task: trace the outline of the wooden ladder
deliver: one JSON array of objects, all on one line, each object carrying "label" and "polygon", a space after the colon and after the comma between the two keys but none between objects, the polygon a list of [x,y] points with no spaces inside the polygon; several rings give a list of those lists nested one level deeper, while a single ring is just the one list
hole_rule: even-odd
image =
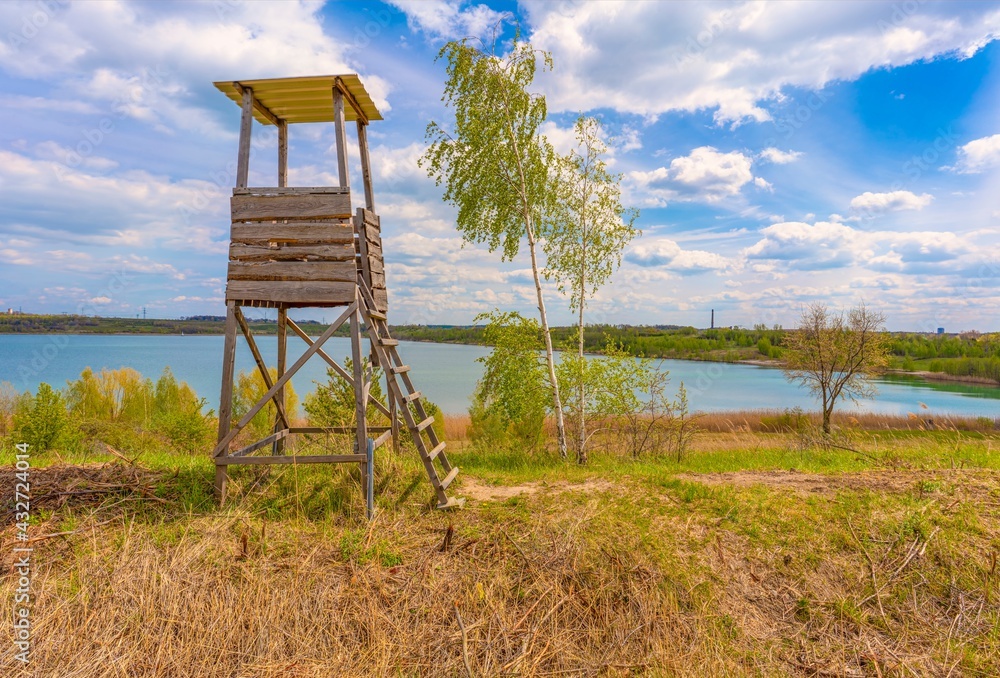
[{"label": "wooden ladder", "polygon": [[[370,290],[364,281],[359,279],[359,287],[361,291],[361,311],[379,363],[386,375],[389,392],[388,396],[397,403],[435,491],[438,509],[457,508],[464,506],[465,499],[448,497],[447,490],[459,473],[459,468],[451,464],[445,452],[446,443],[438,439],[433,429],[434,417],[428,415],[421,400],[423,394],[415,389],[409,374],[410,367],[402,362],[397,349],[399,342],[391,337],[385,314],[377,310]],[[443,477],[438,471],[438,465],[442,468]]]}]

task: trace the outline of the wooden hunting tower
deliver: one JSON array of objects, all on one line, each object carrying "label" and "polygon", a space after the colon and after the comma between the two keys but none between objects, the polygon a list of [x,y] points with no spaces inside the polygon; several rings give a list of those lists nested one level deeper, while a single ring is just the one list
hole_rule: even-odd
[{"label": "wooden hunting tower", "polygon": [[[373,514],[373,451],[391,439],[397,450],[400,415],[408,428],[434,488],[439,509],[462,505],[462,500],[449,498],[446,491],[459,470],[450,464],[427,413],[401,359],[387,323],[388,305],[379,219],[375,209],[366,129],[370,121],[383,119],[356,74],[218,82],[214,85],[242,108],[236,183],[231,200],[232,224],[226,294],[227,305],[218,443],[214,451],[216,467],[216,493],[221,503],[225,498],[229,464],[360,463],[368,515]],[[286,414],[284,385],[312,356],[318,356],[354,388],[356,420],[348,427],[294,427]],[[331,187],[287,187],[287,156],[289,123],[334,123],[339,185]],[[232,425],[233,382],[237,329],[243,334],[268,391],[239,421]],[[248,187],[252,120],[278,128],[277,186]],[[272,378],[242,312],[242,306],[277,308],[277,378]],[[353,454],[285,455],[284,439],[293,434],[348,434],[354,439]],[[288,309],[305,307],[345,307],[339,317],[314,341],[288,315]],[[365,207],[352,211],[348,166],[346,122],[356,121]],[[277,415],[273,434],[236,450],[230,449],[235,438],[270,401],[274,403]],[[323,343],[347,322],[350,328],[353,370],[349,372],[322,350]],[[363,368],[364,340],[370,343],[371,366],[382,366],[386,379],[386,404],[371,396],[373,370]],[[287,330],[301,338],[307,349],[287,367]],[[365,413],[370,405],[386,416],[388,425],[370,427]],[[250,456],[263,449],[271,454]]]}]

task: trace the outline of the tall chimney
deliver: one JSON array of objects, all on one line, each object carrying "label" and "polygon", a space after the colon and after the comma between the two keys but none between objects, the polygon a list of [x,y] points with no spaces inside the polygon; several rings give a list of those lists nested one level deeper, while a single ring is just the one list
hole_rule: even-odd
[{"label": "tall chimney", "polygon": [[711,312],[711,329],[714,329],[714,309],[712,309]]}]

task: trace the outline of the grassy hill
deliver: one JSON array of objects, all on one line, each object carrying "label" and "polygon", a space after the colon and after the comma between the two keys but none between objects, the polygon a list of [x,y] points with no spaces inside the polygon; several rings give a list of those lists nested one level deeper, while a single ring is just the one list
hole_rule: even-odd
[{"label": "grassy hill", "polygon": [[[925,431],[903,419],[894,429],[844,421],[840,447],[817,447],[796,433],[764,431],[749,414],[717,418],[682,460],[594,451],[589,467],[560,461],[555,453],[475,449],[465,439],[462,421],[448,422],[454,461],[463,468],[454,492],[469,499],[466,509],[448,514],[430,509],[431,492],[416,453],[380,451],[377,460],[377,517],[366,522],[356,467],[237,468],[230,503],[219,509],[211,499],[213,467],[208,455],[172,452],[152,441],[113,451],[96,443],[89,451],[40,453],[32,458],[32,675],[239,675],[272,676],[385,675],[803,676],[997,675],[1000,671],[1000,481],[997,433],[958,429]],[[13,488],[13,454],[9,446],[1,457],[0,485]],[[12,491],[5,490],[4,542],[13,543]],[[0,657],[0,673],[19,676],[12,651]],[[12,601],[17,578],[0,580],[0,596]]]}]

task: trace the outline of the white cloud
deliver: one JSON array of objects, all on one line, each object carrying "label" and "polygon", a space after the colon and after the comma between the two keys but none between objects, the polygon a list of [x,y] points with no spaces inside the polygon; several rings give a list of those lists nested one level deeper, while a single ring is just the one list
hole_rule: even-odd
[{"label": "white cloud", "polygon": [[682,273],[698,273],[715,270],[724,270],[732,265],[729,259],[716,253],[699,250],[684,250],[673,239],[661,238],[656,240],[642,241],[632,247],[625,255],[626,260],[645,267],[660,267]]},{"label": "white cloud", "polygon": [[783,151],[774,147],[767,147],[759,155],[759,157],[772,163],[777,164],[785,164],[793,162],[803,155],[797,151]]},{"label": "white cloud", "polygon": [[973,140],[962,146],[959,151],[958,171],[966,173],[977,173],[996,166],[1000,165],[1000,133],[991,136]]},{"label": "white cloud", "polygon": [[883,272],[918,273],[947,273],[956,272],[966,265],[975,251],[974,234],[959,235],[951,232],[922,231],[908,232],[884,231],[863,231],[842,223],[826,222],[783,222],[761,229],[762,239],[742,251],[743,256],[753,261],[784,262],[784,268],[812,271],[860,266]]},{"label": "white cloud", "polygon": [[83,115],[99,113],[99,109],[91,104],[75,100],[55,99],[33,96],[15,95],[0,97],[0,108],[27,110],[59,111]]},{"label": "white cloud", "polygon": [[483,4],[474,4],[452,0],[387,0],[406,13],[408,22],[412,29],[421,31],[436,39],[460,39],[466,37],[488,37],[504,16],[504,12],[498,12]]},{"label": "white cloud", "polygon": [[901,3],[711,3],[634,1],[554,3],[538,0],[524,2],[533,29],[530,37],[534,46],[552,52],[556,65],[554,72],[540,75],[552,111],[588,110],[603,107],[652,117],[668,111],[713,110],[718,124],[769,120],[766,102],[779,97],[785,87],[821,88],[834,80],[852,80],[871,69],[909,64],[950,52],[969,57],[1000,33],[1000,10],[993,3],[921,3],[912,13]]},{"label": "white cloud", "polygon": [[[54,160],[36,159],[8,151],[0,151],[0,185],[4,186],[6,223],[0,224],[0,232],[16,233],[33,238],[36,244],[50,250],[54,241],[63,246],[117,248],[154,247],[158,249],[216,253],[226,251],[226,200],[223,191],[213,183],[189,180],[176,181],[135,170],[113,175],[91,173],[85,162],[74,169]],[[58,147],[42,145],[42,152],[58,154]],[[60,196],[60,201],[52,202],[54,192]],[[42,213],[38,211],[39,204],[47,207]]]},{"label": "white cloud", "polygon": [[643,148],[640,131],[637,129],[626,125],[623,127],[620,139],[616,140],[617,147],[620,152],[627,152]]},{"label": "white cloud", "polygon": [[[102,111],[121,114],[148,122],[161,131],[184,128],[214,135],[221,133],[213,116],[197,101],[200,96],[222,96],[211,90],[211,81],[228,78],[261,78],[301,74],[358,72],[357,66],[351,63],[352,41],[326,34],[321,15],[322,3],[309,0],[286,2],[153,3],[96,2],[68,3],[57,8],[33,37],[13,51],[0,52],[0,69],[18,77],[59,82],[74,92],[84,105],[97,105]],[[37,3],[4,3],[0,3],[0,25],[20,25],[27,10],[37,11]],[[388,81],[375,76],[361,76],[379,108],[387,111]]]},{"label": "white cloud", "polygon": [[742,187],[754,179],[751,169],[751,158],[738,151],[723,153],[710,146],[703,146],[692,150],[688,155],[673,159],[668,167],[661,167],[651,171],[634,171],[627,174],[630,181],[638,188],[638,192],[648,194],[647,203],[664,205],[669,199],[698,200],[713,203],[738,194]]},{"label": "white cloud", "polygon": [[853,262],[860,254],[856,248],[859,244],[855,231],[846,225],[827,222],[818,222],[813,225],[803,222],[781,222],[762,229],[763,239],[743,251],[747,259],[774,259],[787,261],[790,265],[814,269],[845,266]]},{"label": "white cloud", "polygon": [[899,190],[885,193],[866,192],[852,199],[850,206],[853,210],[871,213],[882,213],[891,211],[914,210],[920,210],[929,205],[933,199],[932,195],[925,193],[918,196],[910,191]]}]

